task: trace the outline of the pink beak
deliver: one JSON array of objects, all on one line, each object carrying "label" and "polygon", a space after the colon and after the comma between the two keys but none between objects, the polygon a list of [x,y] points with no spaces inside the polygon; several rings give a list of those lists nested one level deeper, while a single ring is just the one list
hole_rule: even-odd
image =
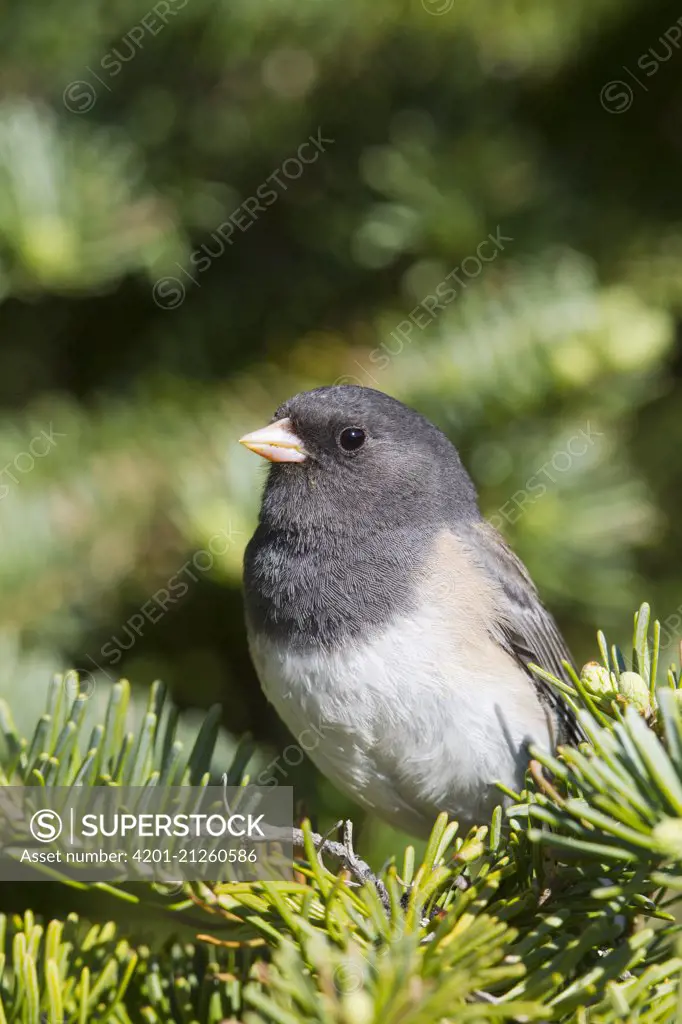
[{"label": "pink beak", "polygon": [[265,427],[243,436],[238,442],[252,451],[273,462],[289,462],[293,463],[306,461],[307,455],[301,441],[293,431],[291,422],[289,418],[284,418]]}]

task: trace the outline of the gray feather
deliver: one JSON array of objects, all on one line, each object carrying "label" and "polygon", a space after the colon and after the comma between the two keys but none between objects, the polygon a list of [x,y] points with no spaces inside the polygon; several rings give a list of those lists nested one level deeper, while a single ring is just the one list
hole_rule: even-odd
[{"label": "gray feather", "polygon": [[567,679],[563,661],[573,664],[573,659],[553,618],[542,604],[534,584],[524,564],[511,550],[502,537],[490,524],[482,520],[468,528],[467,532],[475,537],[475,549],[484,570],[498,584],[504,599],[499,604],[500,617],[492,628],[495,637],[527,672],[538,689],[540,698],[550,707],[557,718],[559,729],[559,742],[581,743],[585,736],[572,711],[559,692],[528,669],[530,663],[537,665],[561,679]]}]

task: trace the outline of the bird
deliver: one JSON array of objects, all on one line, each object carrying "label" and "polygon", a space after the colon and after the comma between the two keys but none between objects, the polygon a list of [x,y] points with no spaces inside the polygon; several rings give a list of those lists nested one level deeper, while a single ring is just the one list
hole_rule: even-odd
[{"label": "bird", "polygon": [[559,677],[570,654],[554,620],[543,605],[527,569],[480,511],[475,486],[450,439],[422,414],[381,391],[353,384],[337,384],[299,393],[278,407],[270,424],[242,436],[239,443],[270,462],[256,529],[244,554],[244,603],[249,650],[265,696],[317,767],[347,796],[391,825],[416,837],[427,836],[442,810],[465,827],[485,823],[503,796],[499,785],[519,793],[529,761],[529,744],[551,752],[561,743],[578,741],[577,722],[561,694],[527,667],[533,662]]}]

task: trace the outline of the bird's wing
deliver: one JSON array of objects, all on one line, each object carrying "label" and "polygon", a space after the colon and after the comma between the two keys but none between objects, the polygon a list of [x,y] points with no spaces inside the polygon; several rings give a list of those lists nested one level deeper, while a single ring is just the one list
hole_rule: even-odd
[{"label": "bird's wing", "polygon": [[561,679],[567,678],[562,661],[572,662],[571,656],[552,616],[542,605],[534,584],[523,562],[513,553],[497,530],[483,519],[469,528],[476,533],[475,549],[481,561],[481,569],[497,584],[501,597],[499,615],[493,630],[496,639],[528,673],[538,689],[541,699],[550,706],[556,716],[560,732],[559,741],[580,742],[586,738],[572,711],[559,693],[552,686],[529,671],[528,663],[536,664]]}]

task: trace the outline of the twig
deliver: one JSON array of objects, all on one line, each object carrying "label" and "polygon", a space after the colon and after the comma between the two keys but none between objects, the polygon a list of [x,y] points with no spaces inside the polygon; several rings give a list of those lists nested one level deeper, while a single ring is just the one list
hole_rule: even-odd
[{"label": "twig", "polygon": [[[311,837],[316,850],[319,854],[328,854],[339,859],[342,863],[362,885],[369,881],[373,884],[386,911],[390,912],[391,907],[389,894],[384,883],[372,871],[368,864],[355,853],[353,845],[353,826],[350,820],[336,822],[328,834],[311,833]],[[305,849],[305,836],[302,829],[292,828],[290,836],[288,829],[269,829],[262,838],[251,837],[252,842],[276,840],[291,841],[294,847],[300,849]],[[342,843],[329,839],[328,835],[343,824],[344,828],[344,842]],[[231,812],[227,796],[227,773],[222,775],[223,789],[223,803],[229,817]]]},{"label": "twig", "polygon": [[[316,850],[320,854],[327,854],[336,858],[346,867],[360,884],[371,882],[375,887],[381,901],[386,911],[390,912],[390,898],[384,882],[374,874],[368,864],[355,853],[353,845],[353,824],[348,820],[343,823],[343,842],[335,841],[317,833],[311,833],[311,838]],[[292,832],[292,840],[294,847],[301,849],[305,847],[305,836],[302,829],[294,828]]]}]

